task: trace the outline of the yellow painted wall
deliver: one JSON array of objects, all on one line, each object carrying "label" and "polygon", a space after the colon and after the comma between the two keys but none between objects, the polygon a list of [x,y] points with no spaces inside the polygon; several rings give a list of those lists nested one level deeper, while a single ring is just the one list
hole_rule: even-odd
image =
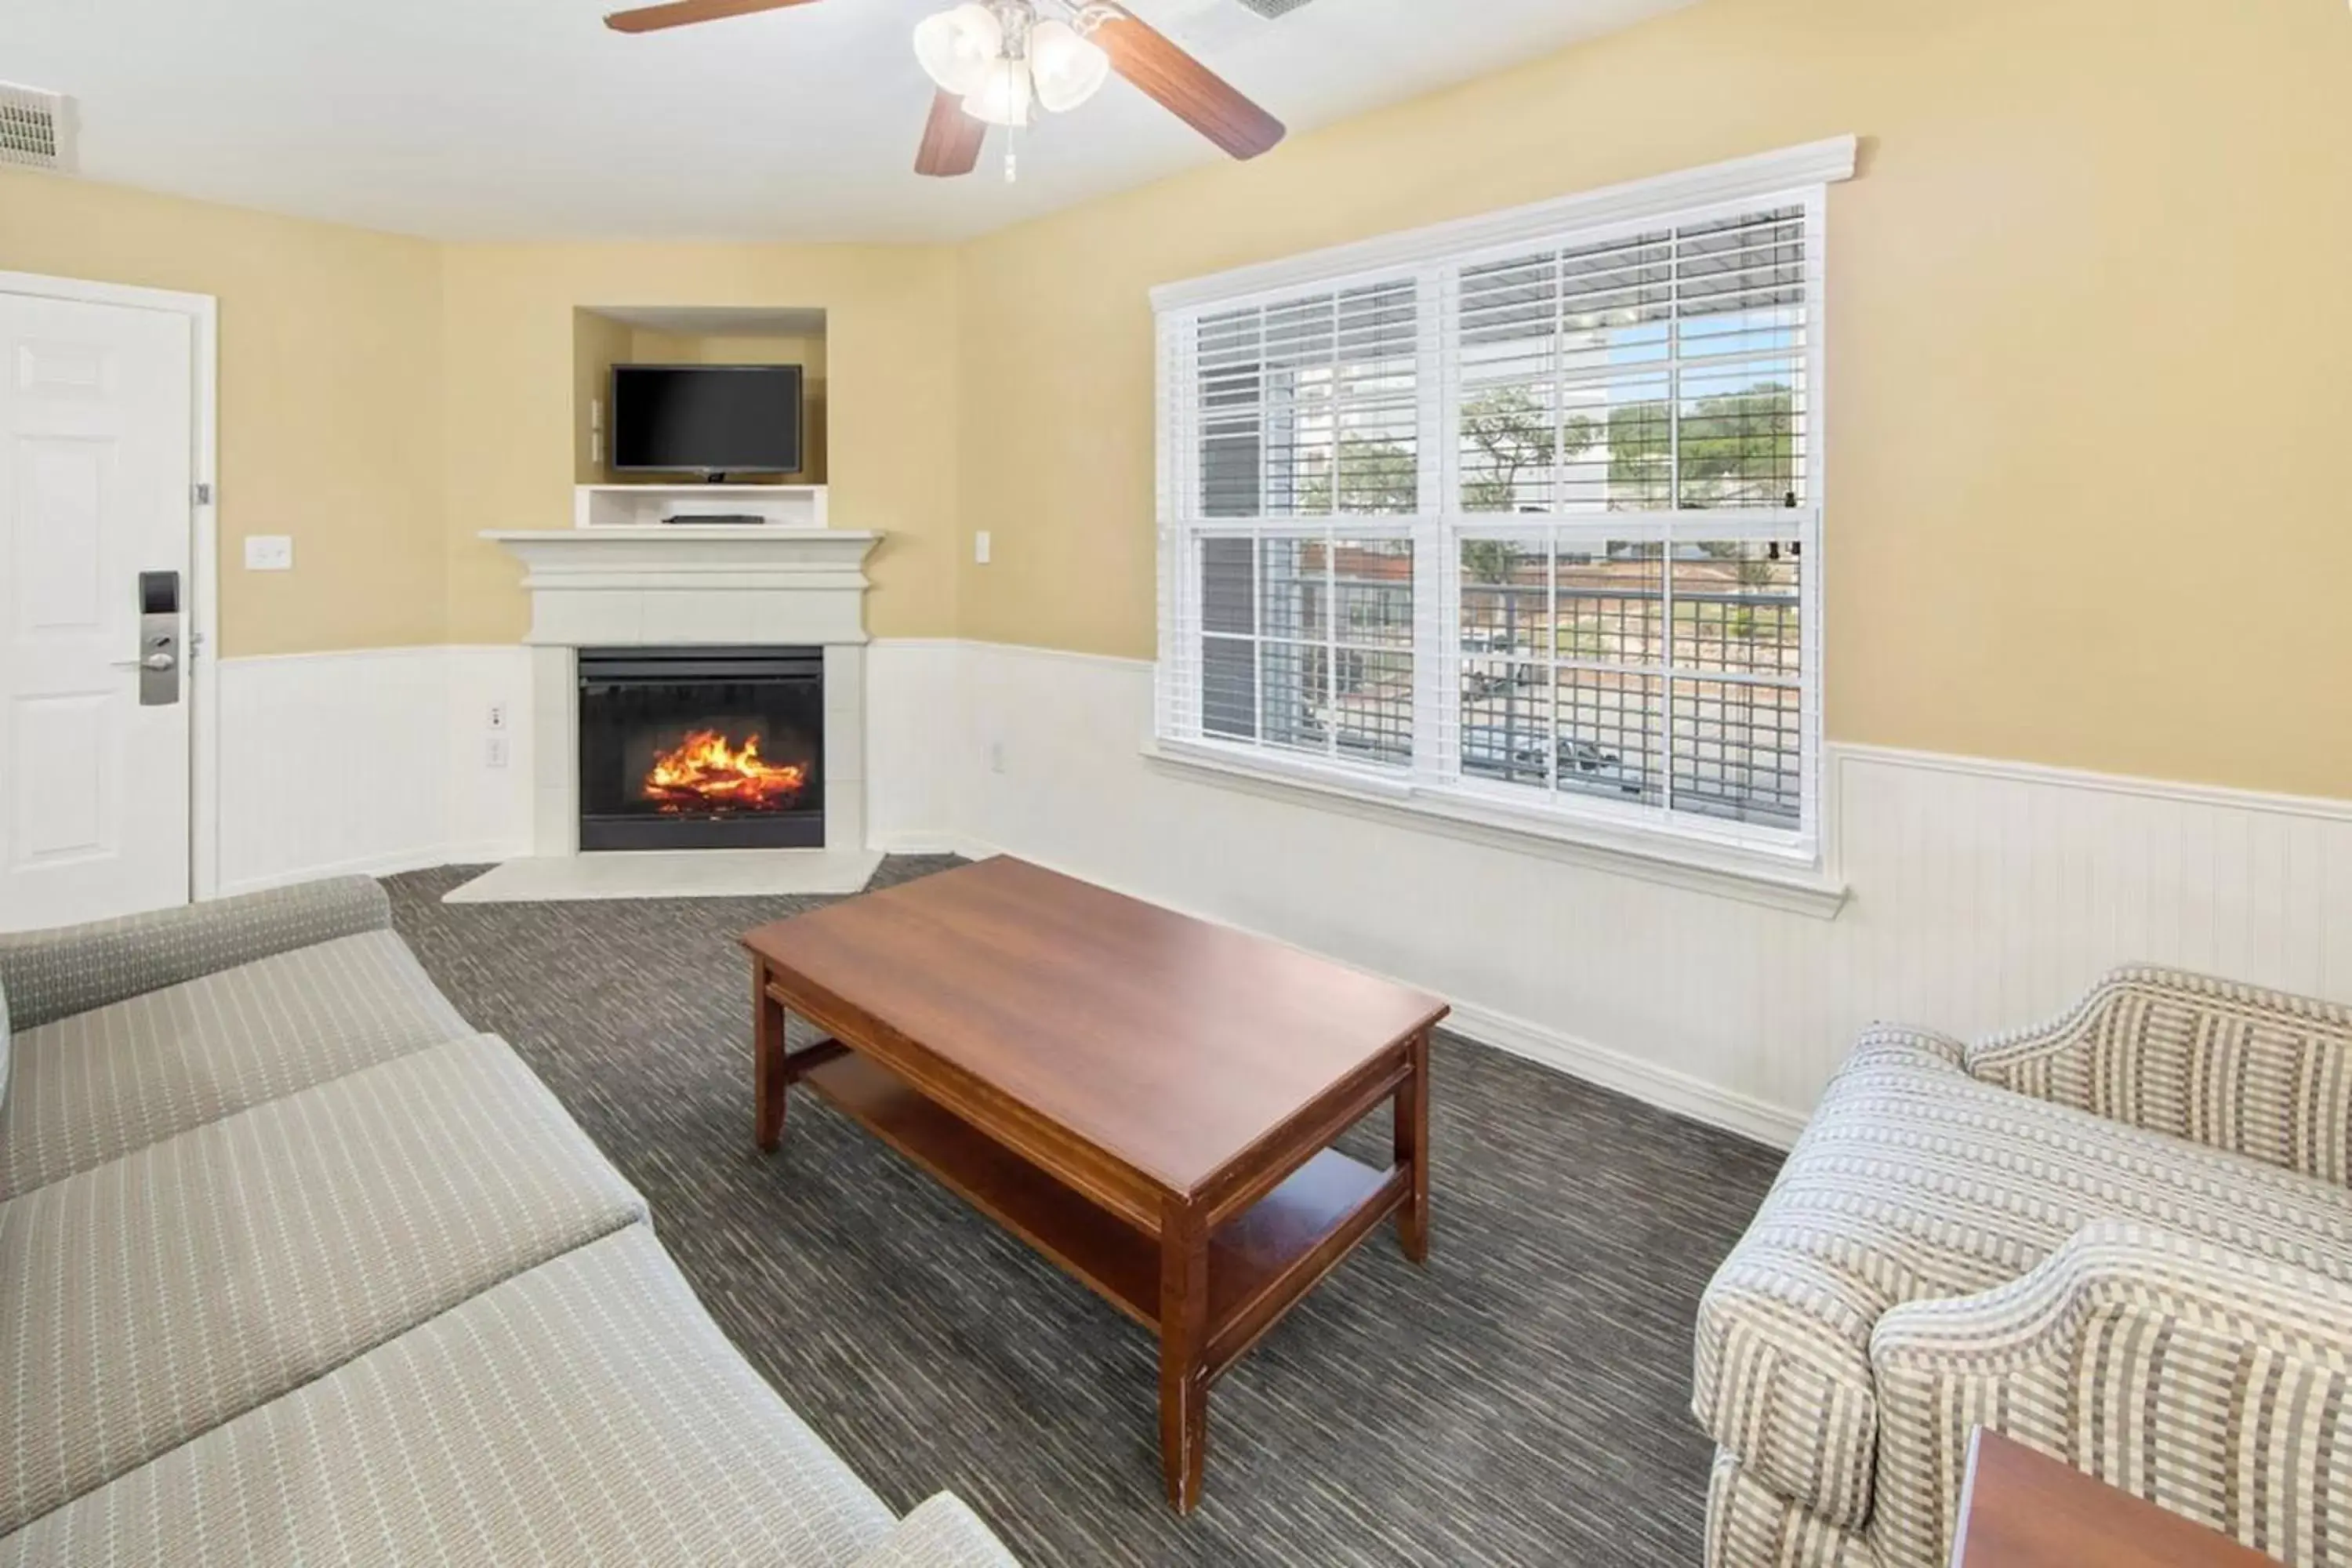
[{"label": "yellow painted wall", "polygon": [[594,434],[596,405],[607,398],[611,365],[635,360],[635,332],[627,325],[588,310],[573,310],[573,375],[572,411],[574,455],[573,474],[575,483],[591,484],[608,482],[603,449]]},{"label": "yellow painted wall", "polygon": [[[440,250],[434,244],[19,171],[0,170],[0,268],[215,295],[219,310],[219,524],[222,557],[220,648],[241,655],[439,642],[445,633]],[[294,572],[247,574],[238,564],[246,534],[289,534],[296,542]]]},{"label": "yellow painted wall", "polygon": [[458,642],[509,642],[521,634],[528,614],[514,558],[475,537],[484,528],[570,527],[572,478],[579,457],[575,309],[661,306],[825,310],[831,520],[836,528],[881,530],[890,535],[871,560],[870,628],[879,636],[948,636],[954,632],[958,518],[955,255],[940,247],[571,245],[453,245],[444,248],[448,637]]},{"label": "yellow painted wall", "polygon": [[[1827,670],[1831,737],[2313,794],[2352,796],[2352,619],[2341,612],[2352,547],[2338,468],[2352,374],[2352,24],[2339,0],[1707,0],[1634,29],[1305,137],[1252,165],[1218,165],[957,247],[436,245],[26,174],[0,172],[0,267],[215,293],[223,302],[223,534],[293,533],[294,574],[224,573],[224,645],[231,654],[516,637],[525,620],[515,563],[474,537],[484,527],[565,527],[572,479],[586,472],[583,360],[634,351],[582,325],[582,307],[824,308],[834,521],[894,535],[876,559],[872,624],[880,635],[958,635],[1141,657],[1153,651],[1152,284],[1852,131],[1867,137],[1864,175],[1832,195]],[[994,564],[971,565],[961,537],[992,532]]]},{"label": "yellow painted wall", "polygon": [[1826,719],[1832,738],[2328,795],[2352,795],[2352,510],[2342,482],[2352,351],[2352,29],[2341,0],[1705,0],[1704,4],[1518,68],[1301,138],[1255,164],[1216,167],[1003,232],[962,248],[963,521],[993,533],[993,565],[960,564],[965,635],[1143,658],[1154,651],[1151,286],[1305,250],[1850,132],[1868,137],[1864,175],[1831,196]]}]

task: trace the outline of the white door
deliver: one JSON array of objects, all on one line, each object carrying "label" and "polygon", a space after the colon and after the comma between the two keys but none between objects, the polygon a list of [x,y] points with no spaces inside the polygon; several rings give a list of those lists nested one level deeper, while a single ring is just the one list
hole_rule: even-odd
[{"label": "white door", "polygon": [[[25,930],[181,904],[190,899],[190,692],[185,658],[192,519],[192,333],[189,317],[174,312],[0,293],[0,930]],[[180,613],[170,646],[154,645],[166,623],[142,619],[175,592]],[[170,668],[142,668],[163,656]]]}]

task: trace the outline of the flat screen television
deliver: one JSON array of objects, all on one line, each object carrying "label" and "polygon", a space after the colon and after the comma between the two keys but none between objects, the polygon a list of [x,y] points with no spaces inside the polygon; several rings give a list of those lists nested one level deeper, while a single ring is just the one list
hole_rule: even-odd
[{"label": "flat screen television", "polygon": [[793,473],[803,468],[803,374],[801,365],[673,365],[631,364],[612,367],[612,469],[617,473],[690,473],[716,478],[730,472]]}]

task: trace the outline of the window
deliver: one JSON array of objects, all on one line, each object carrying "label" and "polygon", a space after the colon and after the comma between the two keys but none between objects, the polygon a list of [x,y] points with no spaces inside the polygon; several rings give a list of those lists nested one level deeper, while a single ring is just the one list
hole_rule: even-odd
[{"label": "window", "polygon": [[[1160,738],[1164,746],[1497,816],[1655,832],[1806,860],[1818,845],[1822,181],[1851,172],[1851,143],[1799,150],[1814,179],[1724,198],[1721,170],[1584,199],[1162,292]],[[1704,187],[1711,199],[1665,206],[1678,186]]]}]

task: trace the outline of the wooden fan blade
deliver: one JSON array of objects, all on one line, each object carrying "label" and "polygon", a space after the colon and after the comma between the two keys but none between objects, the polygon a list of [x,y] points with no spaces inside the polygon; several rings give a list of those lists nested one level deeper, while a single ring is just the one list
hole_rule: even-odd
[{"label": "wooden fan blade", "polygon": [[812,0],[674,0],[670,3],[607,14],[604,25],[616,31],[635,34],[759,13],[808,3]]},{"label": "wooden fan blade", "polygon": [[915,164],[917,174],[935,177],[955,177],[971,174],[976,167],[987,130],[986,124],[965,112],[957,95],[941,89],[936,95]]},{"label": "wooden fan blade", "polygon": [[1091,38],[1108,54],[1115,70],[1231,155],[1244,160],[1260,155],[1278,144],[1287,133],[1284,125],[1163,35],[1124,11],[1102,20]]}]

